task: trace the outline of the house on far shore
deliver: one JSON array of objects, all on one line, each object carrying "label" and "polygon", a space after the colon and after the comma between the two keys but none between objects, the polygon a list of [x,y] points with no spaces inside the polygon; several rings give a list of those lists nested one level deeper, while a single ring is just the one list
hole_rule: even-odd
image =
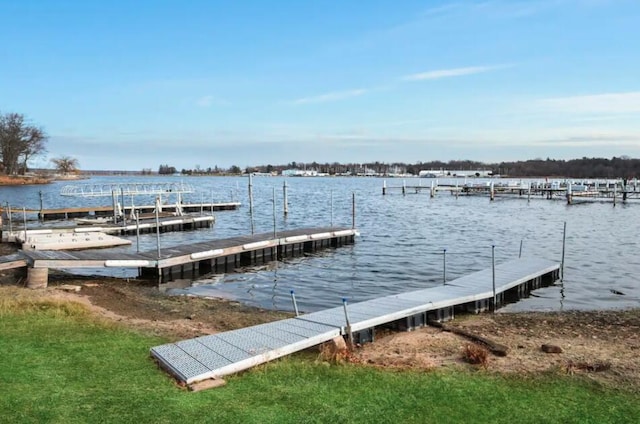
[{"label": "house on far shore", "polygon": [[319,176],[319,173],[315,170],[304,170],[292,169],[282,170],[282,176],[297,177],[312,177]]},{"label": "house on far shore", "polygon": [[492,170],[454,170],[440,169],[438,170],[421,170],[419,173],[419,177],[424,178],[431,178],[454,177],[489,177],[493,176]]}]

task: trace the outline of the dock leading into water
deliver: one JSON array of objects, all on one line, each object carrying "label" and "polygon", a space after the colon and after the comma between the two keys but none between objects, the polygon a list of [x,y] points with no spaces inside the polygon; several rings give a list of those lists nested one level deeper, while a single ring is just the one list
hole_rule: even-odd
[{"label": "dock leading into water", "polygon": [[48,269],[112,268],[137,268],[139,277],[155,279],[161,284],[180,278],[190,278],[212,272],[229,272],[241,267],[316,251],[324,248],[337,247],[354,242],[358,230],[344,227],[316,227],[227,238],[176,246],[158,246],[156,250],[141,252],[130,252],[90,249],[92,250],[67,251],[37,250],[21,251],[17,254],[0,258],[0,270],[28,266],[27,286],[34,288],[46,287],[48,280]]},{"label": "dock leading into water", "polygon": [[453,318],[456,311],[476,313],[497,308],[507,302],[526,297],[533,290],[558,281],[561,265],[544,259],[530,259],[520,258],[448,282],[440,286],[378,298],[348,305],[345,300],[340,306],[279,321],[157,346],[151,349],[151,354],[161,366],[183,383],[189,384],[212,378],[220,378],[278,358],[328,341],[338,336],[351,337],[354,342],[373,341],[376,327],[389,325],[395,328],[409,330],[425,325],[432,321],[444,321]]}]

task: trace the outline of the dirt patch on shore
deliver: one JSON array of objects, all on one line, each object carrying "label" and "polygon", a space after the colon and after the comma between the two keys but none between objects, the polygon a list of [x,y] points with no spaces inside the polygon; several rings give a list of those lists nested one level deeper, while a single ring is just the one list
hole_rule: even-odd
[{"label": "dirt patch on shore", "polygon": [[[504,357],[489,355],[485,368],[490,371],[506,373],[530,373],[553,372],[584,374],[603,382],[618,383],[640,387],[640,309],[624,311],[601,311],[587,312],[571,311],[559,313],[504,313],[460,316],[444,326],[453,329],[460,329],[508,347],[508,353]],[[474,343],[465,337],[433,327],[426,327],[410,332],[382,332],[374,343],[365,345],[355,351],[357,360],[362,363],[380,367],[430,369],[445,365],[473,366],[465,363],[462,353],[467,345]],[[561,353],[547,353],[542,350],[542,344],[560,347]]]}]

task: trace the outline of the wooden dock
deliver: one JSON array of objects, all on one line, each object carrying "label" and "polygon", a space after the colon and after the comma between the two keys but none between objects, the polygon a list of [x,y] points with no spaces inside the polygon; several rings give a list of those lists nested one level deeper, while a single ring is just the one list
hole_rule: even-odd
[{"label": "wooden dock", "polygon": [[90,268],[133,268],[138,270],[138,275],[144,278],[157,279],[160,284],[179,278],[189,278],[212,272],[230,272],[239,267],[274,260],[278,258],[297,255],[330,247],[336,247],[353,243],[357,231],[351,228],[335,227],[321,227],[284,231],[214,240],[177,246],[162,247],[156,250],[137,253],[128,253],[120,251],[95,250],[73,251],[21,251],[20,254],[31,270]]},{"label": "wooden dock", "polygon": [[155,219],[146,219],[137,221],[131,220],[120,223],[105,222],[98,225],[84,225],[56,226],[53,228],[46,228],[40,227],[31,229],[27,228],[26,235],[25,234],[24,226],[7,229],[6,225],[2,232],[2,242],[17,243],[22,243],[31,236],[47,234],[74,234],[80,236],[83,234],[98,233],[121,235],[132,235],[156,232],[158,227],[160,232],[164,232],[190,230],[201,228],[210,228],[216,218],[211,215],[186,215],[184,216],[166,216],[159,218],[157,223]]},{"label": "wooden dock", "polygon": [[495,273],[490,269],[477,272],[449,282],[441,286],[383,297],[349,305],[345,302],[337,307],[288,319],[227,332],[162,345],[151,348],[151,355],[170,373],[180,381],[188,384],[212,378],[219,378],[328,341],[338,336],[352,337],[354,342],[373,341],[375,328],[381,326],[390,326],[400,329],[408,330],[423,326],[432,321],[441,321],[452,319],[456,311],[476,313],[528,296],[531,291],[554,282],[559,278],[560,266],[556,263],[541,259],[522,259],[514,260],[495,266]]},{"label": "wooden dock", "polygon": [[[63,220],[90,216],[101,217],[110,217],[114,216],[114,206],[86,206],[81,207],[50,209],[28,209],[24,210],[21,208],[0,208],[0,212],[4,215],[10,213],[13,215],[20,216],[24,213],[31,215],[37,215],[38,219],[43,220]],[[210,203],[180,204],[179,207],[183,213],[206,213],[229,210],[236,210],[242,205],[238,202],[224,202],[222,203]],[[130,216],[133,208],[141,214],[153,214],[155,210],[155,205],[142,205],[140,206],[125,206],[119,211]],[[161,206],[162,212],[170,212],[176,214],[180,212],[175,204],[165,204]]]}]

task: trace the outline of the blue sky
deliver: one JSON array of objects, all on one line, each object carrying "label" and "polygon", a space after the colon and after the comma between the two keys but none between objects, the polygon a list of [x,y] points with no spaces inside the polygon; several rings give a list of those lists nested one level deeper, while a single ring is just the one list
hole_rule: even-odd
[{"label": "blue sky", "polygon": [[640,158],[640,2],[633,0],[431,1],[145,1],[0,0],[0,112],[22,112],[50,134],[47,156],[33,162],[33,166],[50,166],[48,159],[65,154],[77,158],[82,169],[156,169],[161,163],[181,168],[311,162],[419,161],[465,159],[493,162],[520,159],[630,156]]}]

